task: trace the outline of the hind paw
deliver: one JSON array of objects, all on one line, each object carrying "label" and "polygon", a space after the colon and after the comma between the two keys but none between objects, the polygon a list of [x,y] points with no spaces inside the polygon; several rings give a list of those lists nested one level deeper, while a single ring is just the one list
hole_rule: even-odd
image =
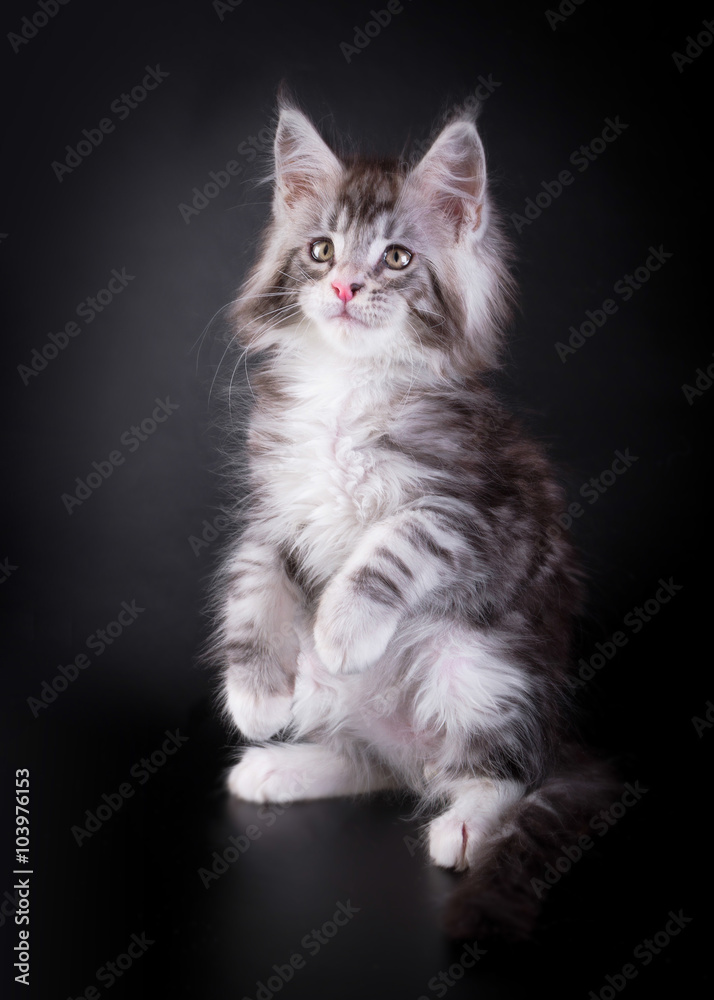
[{"label": "hind paw", "polygon": [[470,831],[467,822],[452,809],[432,821],[429,828],[429,851],[432,862],[440,867],[464,870],[469,866]]}]

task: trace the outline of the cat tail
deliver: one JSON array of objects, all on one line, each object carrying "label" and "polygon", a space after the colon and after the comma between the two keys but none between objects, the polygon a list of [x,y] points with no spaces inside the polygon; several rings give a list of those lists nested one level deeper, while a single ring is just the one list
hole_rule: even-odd
[{"label": "cat tail", "polygon": [[578,759],[569,763],[516,803],[504,814],[498,827],[480,848],[478,855],[447,904],[445,912],[445,929],[452,938],[483,940],[496,937],[511,941],[524,941],[530,939],[542,908],[548,883],[544,879],[547,864],[553,864],[563,853],[563,848],[576,847],[579,836],[588,832],[590,823],[601,809],[609,807],[621,792],[614,769],[608,764],[578,752]]}]

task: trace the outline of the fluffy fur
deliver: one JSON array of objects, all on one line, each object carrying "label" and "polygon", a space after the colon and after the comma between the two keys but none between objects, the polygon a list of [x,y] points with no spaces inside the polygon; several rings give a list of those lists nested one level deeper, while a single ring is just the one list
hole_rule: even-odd
[{"label": "fluffy fur", "polygon": [[[484,150],[473,119],[459,116],[444,125],[419,163],[337,156],[293,103],[282,98],[276,134],[273,210],[256,264],[235,305],[236,338],[255,361],[247,441],[249,498],[241,538],[227,557],[217,582],[214,655],[222,666],[225,709],[243,737],[253,742],[229,776],[231,792],[252,801],[349,795],[385,788],[409,788],[435,816],[428,827],[428,850],[434,864],[469,871],[448,915],[452,933],[528,936],[538,910],[527,880],[597,807],[608,783],[603,771],[577,748],[570,735],[567,691],[571,622],[582,600],[579,576],[566,536],[551,529],[564,501],[544,455],[486,388],[484,374],[496,364],[513,297],[506,244],[488,195]],[[391,269],[384,257],[391,246],[412,255],[406,267]],[[315,260],[315,241],[331,257]]]}]

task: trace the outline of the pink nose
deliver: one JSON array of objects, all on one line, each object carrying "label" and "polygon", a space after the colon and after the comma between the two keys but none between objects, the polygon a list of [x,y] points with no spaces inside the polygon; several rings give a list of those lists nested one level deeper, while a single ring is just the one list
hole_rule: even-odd
[{"label": "pink nose", "polygon": [[363,285],[354,283],[348,284],[338,281],[333,281],[332,286],[339,298],[344,302],[348,302]]}]

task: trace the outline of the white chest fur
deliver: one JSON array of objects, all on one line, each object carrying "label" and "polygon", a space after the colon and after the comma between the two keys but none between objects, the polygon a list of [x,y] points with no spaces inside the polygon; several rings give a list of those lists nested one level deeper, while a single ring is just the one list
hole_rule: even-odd
[{"label": "white chest fur", "polygon": [[259,467],[276,530],[283,533],[283,539],[296,543],[308,567],[317,578],[326,579],[339,568],[369,525],[393,512],[403,501],[406,482],[414,476],[411,461],[378,443],[385,430],[384,402],[380,403],[378,386],[364,382],[355,386],[344,373],[320,367],[291,388],[289,404],[278,412],[262,413],[253,431],[265,444]]}]

